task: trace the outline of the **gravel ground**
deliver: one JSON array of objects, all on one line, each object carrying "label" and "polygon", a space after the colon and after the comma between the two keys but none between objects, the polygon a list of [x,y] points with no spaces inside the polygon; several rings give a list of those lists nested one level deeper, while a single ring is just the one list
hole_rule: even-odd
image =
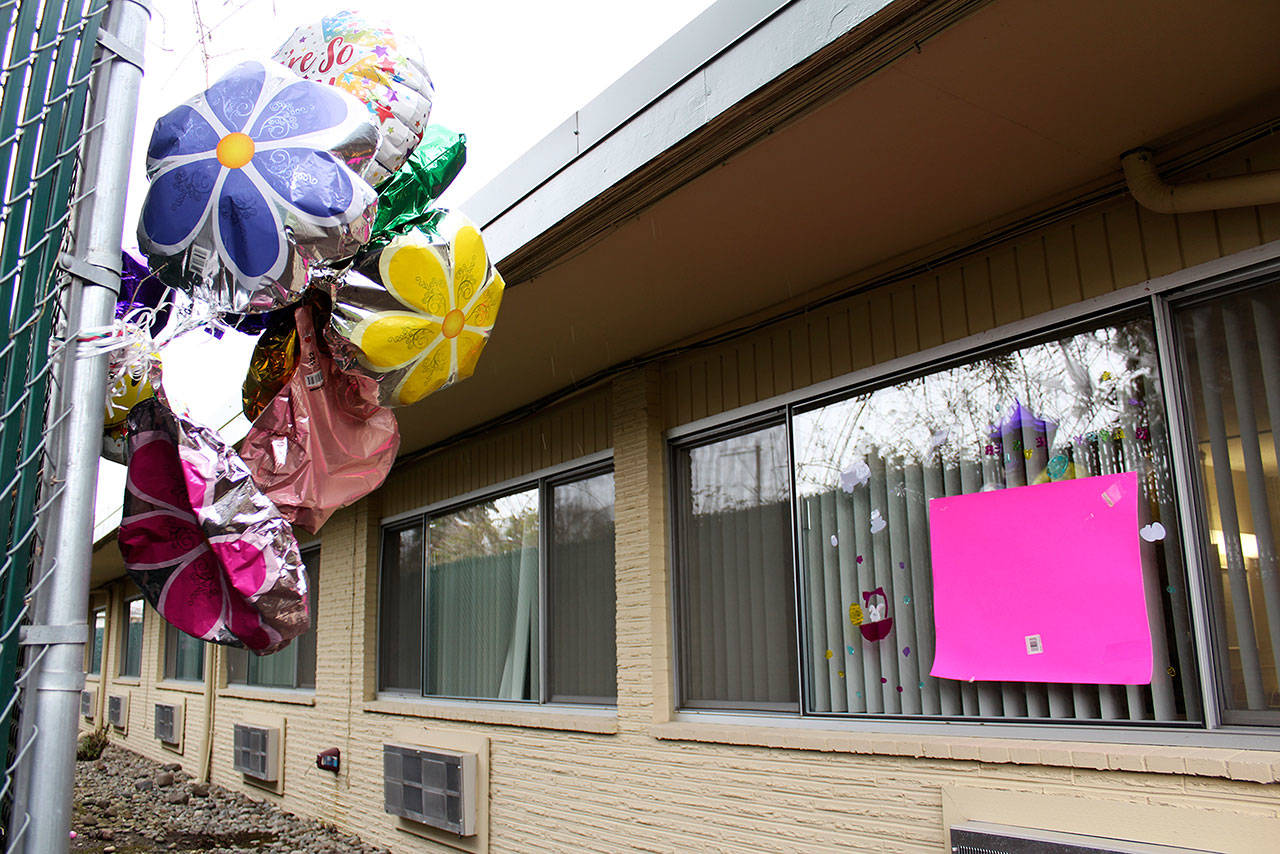
[{"label": "gravel ground", "polygon": [[355,837],[316,820],[300,818],[268,804],[218,786],[197,784],[175,764],[161,765],[115,745],[108,746],[98,761],[77,761],[72,851],[132,854],[139,852],[216,852],[220,854],[249,854],[253,852],[296,852],[300,854],[385,854],[384,850],[363,843]]}]

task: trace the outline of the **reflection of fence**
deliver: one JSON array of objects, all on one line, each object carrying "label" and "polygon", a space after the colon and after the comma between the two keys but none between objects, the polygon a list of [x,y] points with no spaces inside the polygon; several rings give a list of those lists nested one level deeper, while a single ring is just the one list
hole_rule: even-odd
[{"label": "reflection of fence", "polygon": [[[11,0],[0,4],[0,47],[3,51],[3,96],[0,100],[0,161],[5,167],[0,223],[0,285],[9,313],[0,312],[0,382],[3,386],[0,423],[0,534],[6,548],[0,568],[0,706],[7,739],[1,741],[6,850],[54,852],[67,850],[76,727],[83,671],[94,487],[102,413],[103,369],[99,360],[80,360],[63,343],[84,328],[108,320],[118,286],[124,193],[135,117],[142,39],[149,13],[135,0],[100,0]],[[109,120],[105,94],[110,83],[113,100]],[[76,237],[64,246],[69,224]],[[71,200],[76,184],[85,191]]]}]

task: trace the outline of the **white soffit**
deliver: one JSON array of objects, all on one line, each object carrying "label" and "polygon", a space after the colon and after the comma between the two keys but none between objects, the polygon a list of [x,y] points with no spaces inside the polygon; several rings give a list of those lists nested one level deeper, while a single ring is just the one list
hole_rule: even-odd
[{"label": "white soffit", "polygon": [[721,0],[693,20],[459,207],[482,225],[491,257],[499,262],[586,203],[768,83],[891,4],[890,0]]}]

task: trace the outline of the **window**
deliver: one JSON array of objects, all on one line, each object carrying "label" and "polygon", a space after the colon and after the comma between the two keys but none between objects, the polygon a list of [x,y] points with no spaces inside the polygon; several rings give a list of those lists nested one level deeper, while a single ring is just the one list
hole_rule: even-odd
[{"label": "window", "polygon": [[124,600],[125,628],[121,635],[120,664],[120,676],[131,677],[140,677],[143,639],[143,619],[145,604],[141,596]]},{"label": "window", "polygon": [[259,687],[291,689],[313,689],[315,685],[316,655],[316,629],[319,619],[318,608],[318,586],[321,551],[319,545],[302,549],[301,554],[308,581],[308,606],[312,627],[304,634],[296,638],[287,646],[273,654],[262,656],[254,654],[245,649],[233,648],[227,650],[228,683]]},{"label": "window", "polygon": [[522,488],[399,523],[384,529],[380,593],[379,688],[383,690],[443,697],[541,702],[610,704],[616,701],[615,648],[613,477],[611,472],[598,469],[538,480]]},{"label": "window", "polygon": [[[779,709],[808,714],[1192,723],[1202,720],[1198,669],[1173,480],[1168,421],[1152,316],[1137,311],[885,383],[787,407],[761,421],[674,444],[677,643],[681,706],[689,708]],[[1150,685],[960,681],[933,677],[935,634],[930,500],[1121,473],[1136,472],[1138,520],[1154,537],[1141,543],[1132,573],[1140,573],[1155,665]],[[1256,665],[1237,654],[1241,672],[1275,680],[1274,655],[1258,656]],[[984,631],[984,590],[973,590],[973,633]],[[1249,595],[1240,581],[1233,594],[1237,603]],[[1246,474],[1238,471],[1237,494],[1244,494]],[[991,525],[1017,525],[1017,519],[992,519]],[[1081,614],[1081,631],[1088,631],[1089,615]],[[1274,456],[1267,456],[1275,489]],[[1048,534],[1042,548],[1055,548]]]},{"label": "window", "polygon": [[788,710],[798,709],[793,570],[791,560],[790,478],[785,424],[775,423],[680,449],[674,475],[679,490],[678,525],[682,571],[677,582],[681,692],[685,706]]},{"label": "window", "polygon": [[1224,718],[1229,723],[1280,723],[1280,682],[1277,677],[1277,662],[1280,658],[1280,576],[1277,572],[1280,501],[1280,477],[1277,473],[1280,443],[1275,420],[1280,414],[1280,297],[1274,284],[1189,302],[1175,308],[1174,313],[1187,393],[1192,459],[1199,493],[1195,508],[1202,526],[1198,545],[1203,558],[1215,617],[1213,656],[1220,681]]},{"label": "window", "polygon": [[171,625],[165,624],[165,650],[164,677],[168,679],[190,681],[199,681],[203,679],[204,655],[205,642],[186,633]]},{"label": "window", "polygon": [[106,608],[97,608],[92,613],[92,636],[89,651],[89,662],[87,670],[88,674],[100,674],[102,670],[106,622]]}]

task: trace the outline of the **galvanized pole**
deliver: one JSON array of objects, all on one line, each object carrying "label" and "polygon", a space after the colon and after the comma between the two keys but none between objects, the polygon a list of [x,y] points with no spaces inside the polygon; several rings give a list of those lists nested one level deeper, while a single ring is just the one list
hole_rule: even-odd
[{"label": "galvanized pole", "polygon": [[83,686],[83,668],[96,487],[106,385],[106,357],[80,358],[74,341],[79,331],[111,322],[119,288],[124,211],[149,10],[145,0],[113,0],[98,40],[103,55],[92,82],[89,120],[81,154],[80,200],[74,215],[73,249],[62,265],[73,275],[65,304],[67,346],[60,355],[58,400],[71,403],[70,413],[56,425],[50,444],[60,456],[51,462],[64,491],[48,509],[51,523],[39,574],[52,573],[37,597],[37,618],[28,630],[27,646],[46,648],[28,686],[29,720],[35,737],[29,779],[15,808],[15,820],[24,808],[30,820],[20,840],[29,854],[55,854],[68,851],[73,794],[79,693]]}]

